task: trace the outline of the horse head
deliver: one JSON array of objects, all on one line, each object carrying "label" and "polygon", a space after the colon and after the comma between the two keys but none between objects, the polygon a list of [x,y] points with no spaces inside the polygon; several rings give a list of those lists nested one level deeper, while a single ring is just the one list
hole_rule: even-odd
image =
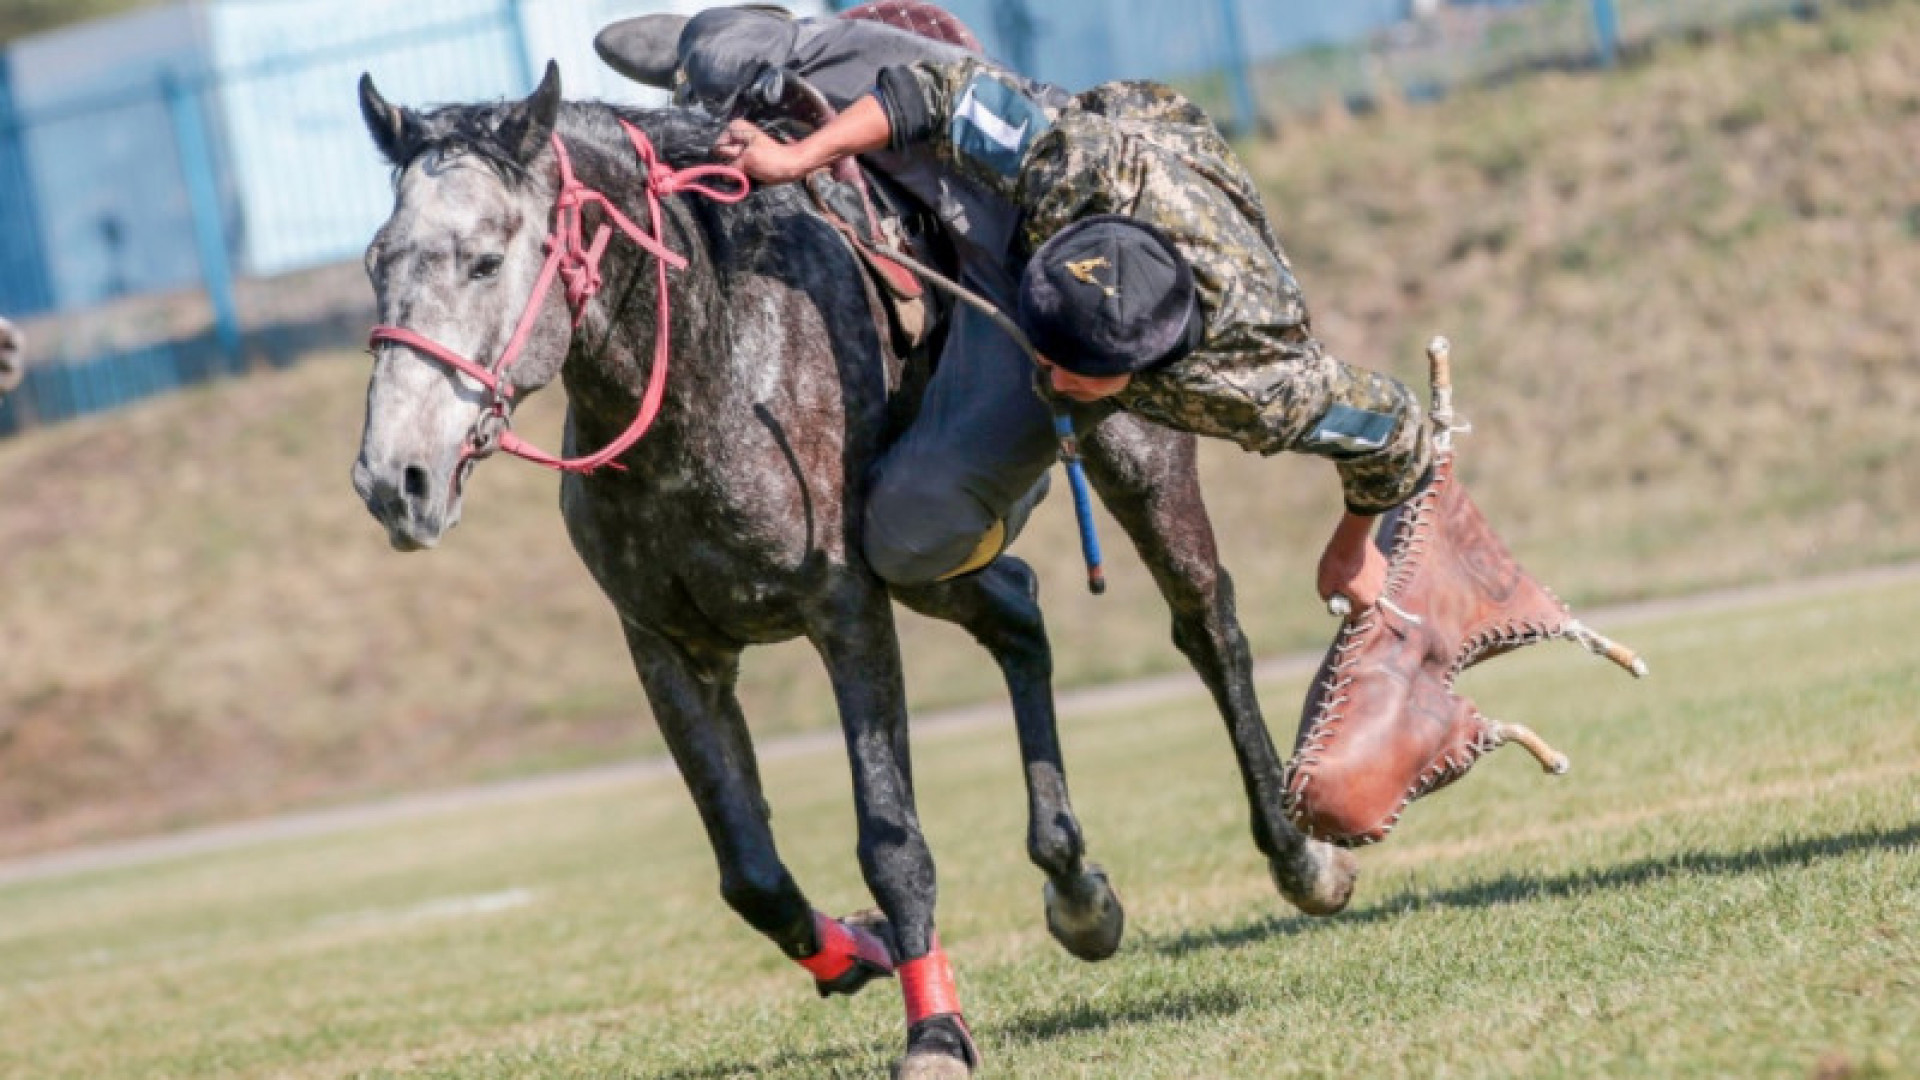
[{"label": "horse head", "polygon": [[[572,329],[565,305],[542,306],[538,288],[555,189],[545,164],[560,105],[559,71],[551,63],[540,86],[526,100],[485,106],[449,106],[425,114],[386,102],[367,75],[360,82],[360,108],[373,141],[395,170],[395,207],[364,255],[382,326],[403,328],[489,370],[496,370],[524,314],[534,307],[523,346],[501,382],[514,400],[551,382],[565,360]],[[468,444],[497,400],[479,380],[407,345],[383,339],[375,344],[362,443],[352,474],[355,489],[399,550],[430,548],[459,521],[463,480],[473,461]]]},{"label": "horse head", "polygon": [[24,378],[25,370],[25,337],[9,320],[0,317],[0,397],[16,389]]}]

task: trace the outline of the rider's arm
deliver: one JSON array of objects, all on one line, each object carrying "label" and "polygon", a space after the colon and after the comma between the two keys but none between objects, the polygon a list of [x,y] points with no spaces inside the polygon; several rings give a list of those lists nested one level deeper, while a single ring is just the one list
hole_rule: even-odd
[{"label": "rider's arm", "polygon": [[916,145],[929,147],[938,159],[986,190],[1020,203],[1019,178],[1029,159],[1027,154],[1054,125],[1049,100],[1056,108],[1067,100],[1065,93],[1031,81],[988,62],[973,57],[955,64],[922,63],[884,68],[879,74],[874,95],[887,115],[892,133],[889,149],[903,150]]},{"label": "rider's arm", "polygon": [[928,145],[941,160],[997,194],[1014,199],[1025,154],[1051,126],[1051,118],[1038,95],[1042,88],[987,62],[971,59],[953,64],[922,63],[889,67],[879,73],[875,89],[808,137],[793,144],[779,144],[752,126],[736,120],[716,148],[717,155],[732,160],[763,184],[789,182],[851,154]]},{"label": "rider's arm", "polygon": [[887,148],[892,134],[887,112],[872,94],[858,100],[834,119],[797,143],[780,143],[746,121],[736,119],[715,149],[717,155],[734,163],[760,184],[788,183],[849,156]]}]

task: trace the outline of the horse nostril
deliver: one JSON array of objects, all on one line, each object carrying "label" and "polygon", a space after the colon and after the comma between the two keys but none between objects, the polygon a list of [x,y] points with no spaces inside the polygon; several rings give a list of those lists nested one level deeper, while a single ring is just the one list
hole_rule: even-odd
[{"label": "horse nostril", "polygon": [[429,492],[429,480],[427,472],[424,468],[417,466],[408,466],[404,471],[403,483],[405,495],[412,500],[422,500],[426,498]]}]

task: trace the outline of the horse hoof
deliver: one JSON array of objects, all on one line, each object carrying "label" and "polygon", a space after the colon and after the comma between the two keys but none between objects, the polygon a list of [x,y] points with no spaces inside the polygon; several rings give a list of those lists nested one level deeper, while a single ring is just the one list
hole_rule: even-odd
[{"label": "horse hoof", "polygon": [[820,997],[825,998],[836,995],[851,996],[858,993],[875,979],[892,977],[899,953],[897,942],[890,922],[881,910],[873,907],[847,916],[838,921],[856,933],[869,935],[877,939],[887,954],[888,966],[883,968],[863,958],[857,958],[852,966],[838,978],[830,981],[815,980],[815,988]]},{"label": "horse hoof", "polygon": [[843,917],[840,922],[857,931],[863,931],[876,937],[885,945],[890,956],[897,964],[899,955],[899,946],[889,919],[881,909],[875,907],[861,910]]},{"label": "horse hoof", "polygon": [[1088,868],[1064,895],[1051,880],[1044,884],[1043,895],[1047,926],[1053,937],[1072,955],[1084,961],[1097,962],[1112,956],[1117,950],[1123,935],[1125,919],[1123,907],[1104,870],[1095,864]]},{"label": "horse hoof", "polygon": [[909,1028],[908,1053],[891,1071],[895,1080],[962,1080],[973,1073],[979,1062],[979,1055],[963,1019],[957,1014],[939,1014],[922,1020]]},{"label": "horse hoof", "polygon": [[972,1075],[972,1070],[961,1060],[940,1052],[928,1051],[910,1053],[895,1066],[892,1073],[894,1080],[962,1080]]},{"label": "horse hoof", "polygon": [[1287,874],[1279,862],[1269,859],[1270,874],[1280,893],[1301,912],[1313,916],[1331,916],[1343,910],[1351,900],[1359,873],[1359,861],[1350,851],[1319,841],[1308,839],[1296,865],[1306,872],[1294,878]]}]

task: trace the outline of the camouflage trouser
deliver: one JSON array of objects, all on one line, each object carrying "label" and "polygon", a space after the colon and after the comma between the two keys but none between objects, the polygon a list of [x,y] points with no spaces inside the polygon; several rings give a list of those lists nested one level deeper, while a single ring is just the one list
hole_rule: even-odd
[{"label": "camouflage trouser", "polygon": [[1019,177],[1022,200],[1029,208],[1022,239],[1031,251],[1074,220],[1096,213],[1123,214],[1166,231],[1191,266],[1208,330],[1201,348],[1175,364],[1137,376],[1116,399],[1119,406],[1176,429],[1230,440],[1266,454],[1293,449],[1334,460],[1350,508],[1369,514],[1397,505],[1413,493],[1430,465],[1430,443],[1418,397],[1398,379],[1348,365],[1332,356],[1313,338],[1302,291],[1274,234],[1251,179],[1203,113],[1169,88],[1149,83],[1115,83],[1082,94],[1034,146]]},{"label": "camouflage trouser", "polygon": [[1046,495],[1048,471],[1058,452],[1050,412],[1033,389],[1033,367],[1026,354],[986,318],[965,305],[957,305],[938,365],[913,424],[878,462],[866,505],[862,544],[867,561],[883,580],[900,585],[920,584],[978,568],[1014,541],[1031,511]]}]

